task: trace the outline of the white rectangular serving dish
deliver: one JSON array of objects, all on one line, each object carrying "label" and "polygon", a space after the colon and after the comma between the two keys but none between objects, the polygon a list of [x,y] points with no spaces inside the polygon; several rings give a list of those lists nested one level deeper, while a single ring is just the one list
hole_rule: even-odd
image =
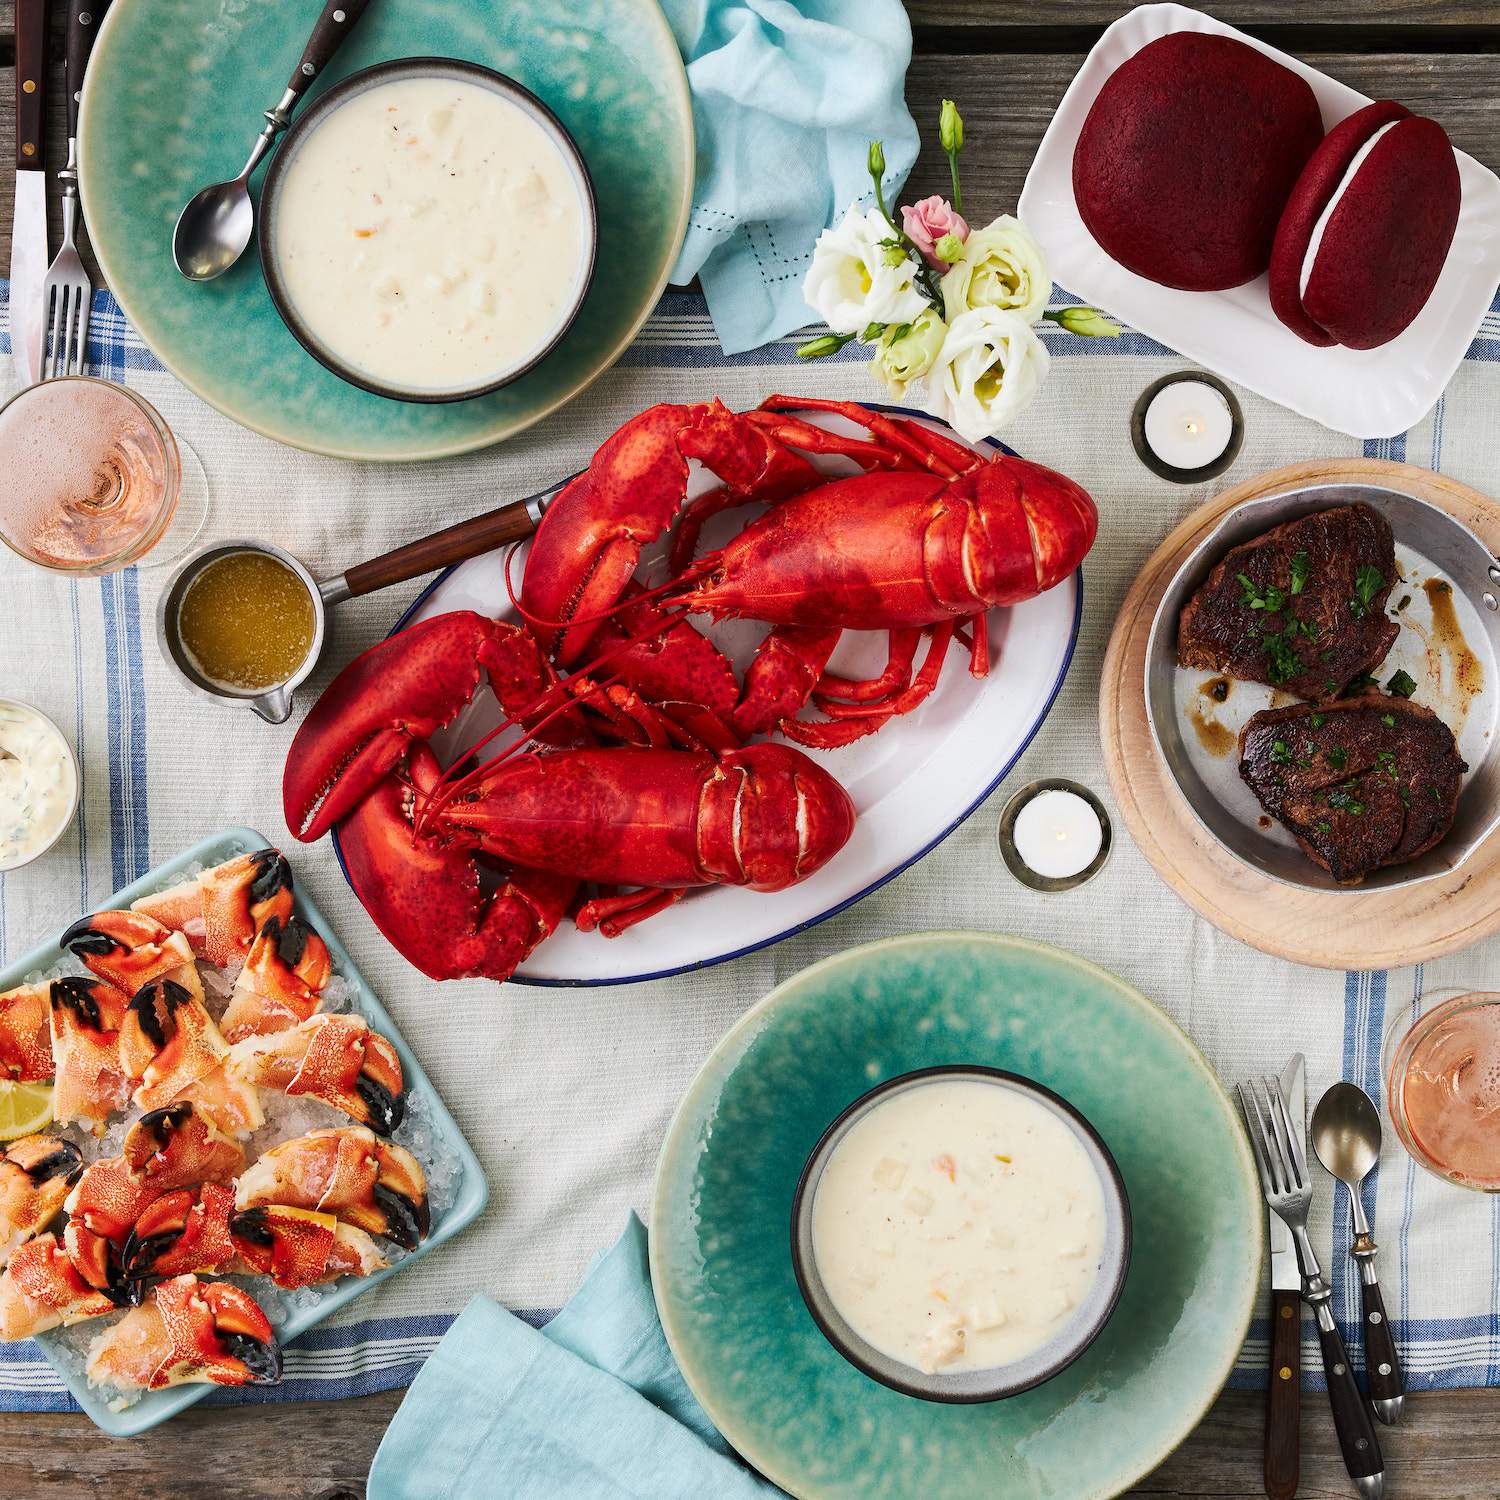
[{"label": "white rectangular serving dish", "polygon": [[1325,131],[1370,102],[1366,96],[1209,15],[1177,3],[1140,5],[1108,27],[1071,83],[1040,144],[1019,201],[1019,215],[1043,245],[1054,279],[1071,293],[1116,315],[1140,331],[1227,379],[1337,431],[1359,438],[1389,437],[1409,429],[1430,410],[1455,372],[1500,283],[1500,178],[1473,158],[1456,151],[1462,191],[1461,215],[1447,261],[1427,305],[1404,333],[1380,348],[1365,351],[1310,346],[1281,324],[1270,308],[1266,276],[1223,292],[1188,292],[1160,286],[1120,266],[1095,242],[1078,213],[1072,189],[1072,156],[1085,119],[1105,80],[1140,48],[1170,33],[1189,30],[1233,37],[1275,59],[1308,81],[1319,103]]},{"label": "white rectangular serving dish", "polygon": [[[323,1291],[315,1306],[295,1303],[276,1327],[277,1340],[284,1346],[387,1277],[394,1275],[462,1230],[481,1212],[488,1198],[488,1187],[477,1159],[399,1032],[314,904],[296,886],[295,909],[323,937],[331,954],[334,973],[344,979],[352,995],[351,1009],[392,1042],[401,1061],[407,1098],[420,1097],[430,1129],[460,1165],[452,1202],[445,1209],[434,1208],[429,1237],[388,1268],[366,1278],[346,1277]],[[210,1384],[181,1385],[150,1393],[120,1410],[113,1410],[103,1392],[90,1386],[82,1372],[56,1356],[51,1344],[64,1330],[39,1334],[33,1341],[54,1366],[85,1413],[108,1435],[125,1438],[147,1431],[219,1388]],[[125,908],[135,899],[177,883],[193,868],[205,868],[272,843],[262,835],[245,827],[232,827],[203,840],[109,897],[96,910]],[[66,956],[55,940],[48,940],[0,971],[0,992],[26,982],[26,976],[53,970]],[[329,1124],[339,1123],[331,1110]]]}]

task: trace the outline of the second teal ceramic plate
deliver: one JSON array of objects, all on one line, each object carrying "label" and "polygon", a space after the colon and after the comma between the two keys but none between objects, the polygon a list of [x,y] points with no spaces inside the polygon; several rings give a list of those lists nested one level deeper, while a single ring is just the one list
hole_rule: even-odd
[{"label": "second teal ceramic plate", "polygon": [[472,401],[433,405],[389,401],[346,384],[311,357],[280,322],[266,290],[253,243],[228,274],[204,285],[183,280],[171,260],[171,235],[179,209],[201,187],[237,174],[267,110],[278,100],[321,8],[321,0],[205,4],[203,0],[114,0],[89,63],[80,123],[80,179],[88,231],[109,286],[148,346],[189,388],[235,420],[284,443],[340,457],[400,460],[436,458],[492,444],[535,422],[580,391],[620,356],[656,302],[684,235],[694,182],[691,104],[679,52],[656,0],[503,0],[375,0],[318,87],[379,61],[409,55],[448,55],[486,65],[516,79],[548,104],[576,140],[593,177],[599,220],[598,263],[589,297],[566,338],[540,365],[509,387]]},{"label": "second teal ceramic plate", "polygon": [[[1095,965],[1043,944],[975,932],[896,937],[817,963],[771,992],[728,1033],[692,1085],[669,1129],[658,1166],[650,1232],[653,1282],[663,1327],[689,1385],[725,1437],[755,1468],[802,1500],[995,1500],[1096,1500],[1119,1493],[1159,1464],[1196,1425],[1226,1380],[1246,1335],[1259,1278],[1264,1215],[1244,1134],[1227,1096],[1196,1047],[1147,997]],[[1120,1303],[1098,1341],[1054,1380],[1012,1399],[979,1406],[941,1406],[904,1396],[860,1374],[827,1344],[798,1294],[789,1253],[789,1215],[798,1172],[825,1127],[847,1104],[882,1080],[927,1065],[967,1062],[1007,1068],[1045,1084],[1082,1110],[1107,1143],[1123,1174],[1134,1220],[1132,1268]]]}]

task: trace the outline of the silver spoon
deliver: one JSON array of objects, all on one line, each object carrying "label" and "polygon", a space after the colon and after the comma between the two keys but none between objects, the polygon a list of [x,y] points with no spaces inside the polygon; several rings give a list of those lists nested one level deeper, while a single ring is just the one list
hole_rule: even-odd
[{"label": "silver spoon", "polygon": [[1325,1169],[1348,1188],[1355,1237],[1350,1252],[1360,1266],[1367,1385],[1375,1415],[1385,1424],[1394,1424],[1401,1415],[1404,1399],[1404,1378],[1375,1271],[1374,1260],[1377,1248],[1360,1197],[1359,1186],[1378,1161],[1382,1136],[1378,1111],[1369,1096],[1352,1082],[1335,1083],[1318,1101],[1310,1127],[1315,1153]]},{"label": "silver spoon", "polygon": [[248,190],[249,178],[288,123],[300,98],[326,66],[365,10],[370,0],[327,0],[280,103],[264,114],[266,122],[237,178],[204,188],[187,203],[177,221],[173,238],[173,258],[181,274],[191,280],[206,281],[225,273],[249,244],[255,218]]}]

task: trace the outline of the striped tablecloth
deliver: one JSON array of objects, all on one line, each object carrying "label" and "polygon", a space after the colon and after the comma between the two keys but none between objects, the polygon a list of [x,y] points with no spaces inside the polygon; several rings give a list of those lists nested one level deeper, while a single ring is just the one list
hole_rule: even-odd
[{"label": "striped tablecloth", "polygon": [[[479,1289],[539,1322],[570,1295],[592,1253],[615,1238],[627,1208],[647,1209],[652,1164],[671,1110],[707,1051],[735,1018],[773,983],[834,950],[905,930],[969,926],[1058,942],[1110,968],[1152,995],[1192,1035],[1227,1080],[1280,1067],[1293,1045],[1307,1052],[1309,1097],[1343,1076],[1380,1095],[1379,1050],[1383,1024],[1429,986],[1486,983],[1500,938],[1425,967],[1339,975],[1271,960],[1219,934],[1165,889],[1127,839],[1086,890],[1061,897],[1029,893],[1003,871],[993,837],[1001,791],[927,859],[844,914],[774,948],[700,974],[633,987],[562,992],[466,983],[434,988],[388,949],[342,882],[328,844],[293,851],[297,872],[400,1024],[482,1159],[493,1192],[487,1214],[458,1240],[372,1292],[287,1350],[285,1383],[250,1399],[291,1400],[352,1395],[407,1383],[457,1310]],[[45,861],[0,880],[0,956],[18,953],[189,842],[228,823],[247,823],[283,841],[278,772],[291,732],[192,698],[165,672],[150,637],[161,572],[133,569],[100,581],[68,582],[1,556],[0,692],[32,700],[63,724],[82,756],[85,795],[77,826]],[[853,352],[808,367],[794,362],[793,339],[725,359],[697,295],[670,293],[620,363],[562,413],[489,453],[417,467],[355,465],[290,451],[243,430],[199,402],[159,366],[105,293],[95,300],[95,371],[138,387],[201,456],[213,486],[212,532],[272,536],[329,573],[580,467],[605,434],[650,402],[719,396],[741,408],[780,388],[824,396],[876,396]],[[1075,476],[1101,503],[1102,536],[1088,562],[1082,640],[1057,706],[1009,782],[1058,773],[1083,780],[1109,801],[1100,761],[1096,702],[1101,654],[1123,591],[1163,534],[1208,493],[1160,483],[1133,456],[1127,415],[1146,383],[1185,362],[1143,336],[1077,341],[1048,328],[1054,363],[1045,396],[1008,436],[1020,452]],[[1500,1383],[1500,1202],[1448,1188],[1422,1173],[1390,1141],[1371,1198],[1387,1294],[1414,1388]],[[1500,488],[1500,312],[1492,311],[1443,400],[1411,433],[1362,446],[1244,392],[1245,451],[1220,486],[1297,459],[1362,453],[1439,468],[1480,489]],[[69,1400],[33,1345],[0,1346],[0,1406],[62,1410]],[[339,607],[323,675],[384,634],[418,585]],[[1322,1192],[1313,1230],[1334,1276],[1336,1310],[1350,1324],[1359,1311],[1342,1198]],[[1266,1326],[1256,1322],[1235,1379],[1256,1383],[1266,1355]]]}]

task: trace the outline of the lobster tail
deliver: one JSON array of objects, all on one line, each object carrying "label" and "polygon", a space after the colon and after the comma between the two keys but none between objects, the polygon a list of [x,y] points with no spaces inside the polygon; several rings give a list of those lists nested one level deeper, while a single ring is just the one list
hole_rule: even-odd
[{"label": "lobster tail", "polygon": [[856,813],[847,791],[824,769],[801,752],[785,745],[767,743],[748,746],[724,755],[702,790],[698,829],[699,862],[710,879],[766,892],[782,890],[815,873],[845,845],[853,830]]}]

